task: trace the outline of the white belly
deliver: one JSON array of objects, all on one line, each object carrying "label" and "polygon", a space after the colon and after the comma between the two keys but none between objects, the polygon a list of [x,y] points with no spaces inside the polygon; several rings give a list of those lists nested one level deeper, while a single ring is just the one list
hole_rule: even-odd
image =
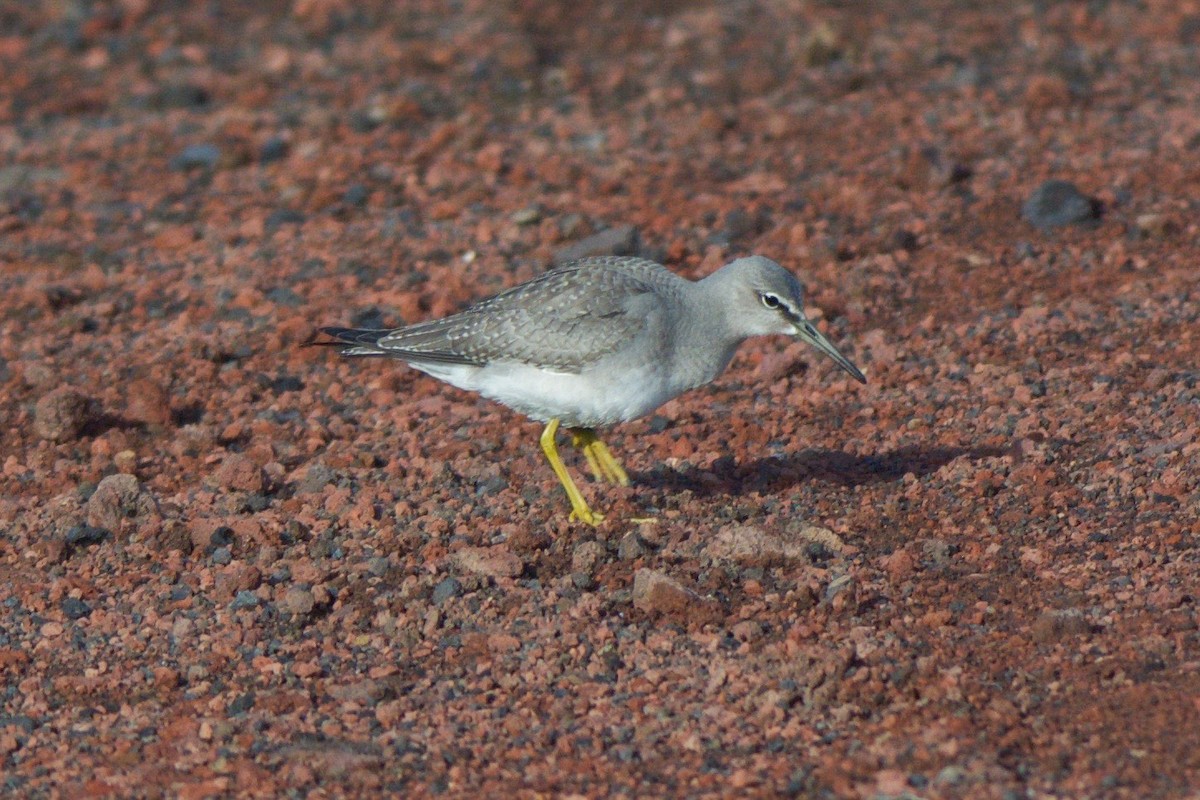
[{"label": "white belly", "polygon": [[482,367],[433,364],[411,364],[415,368],[460,388],[475,392],[505,405],[533,419],[544,422],[557,417],[566,427],[597,427],[635,419],[649,413],[679,393],[684,387],[672,390],[661,370],[651,367],[622,372],[618,379],[602,379],[592,371],[577,373],[552,372],[525,365],[494,363]]}]

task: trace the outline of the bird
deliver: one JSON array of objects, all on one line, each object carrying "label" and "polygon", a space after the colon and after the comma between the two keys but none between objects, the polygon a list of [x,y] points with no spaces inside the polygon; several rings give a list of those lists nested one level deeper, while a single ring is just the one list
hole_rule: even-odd
[{"label": "bird", "polygon": [[643,417],[676,396],[714,381],[727,367],[739,346],[748,338],[779,334],[805,342],[828,356],[856,381],[866,384],[866,377],[805,317],[802,285],[795,275],[768,257],[754,255],[735,259],[702,279],[692,281],[651,260],[628,256],[593,256],[569,262],[445,317],[397,328],[372,329],[337,327],[319,328],[330,340],[312,343],[336,346],[345,357],[391,357],[458,388],[477,393],[544,424],[539,445],[572,504],[570,519],[597,526],[605,516],[591,508],[568,472],[555,444],[560,425],[570,432],[572,444],[582,451],[596,481],[628,486],[630,476],[599,437],[596,429]]}]

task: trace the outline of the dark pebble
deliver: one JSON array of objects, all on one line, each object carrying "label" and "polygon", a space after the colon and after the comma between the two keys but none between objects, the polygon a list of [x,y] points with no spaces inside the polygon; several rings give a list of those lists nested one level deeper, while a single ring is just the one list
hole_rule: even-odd
[{"label": "dark pebble", "polygon": [[625,561],[634,560],[646,554],[648,550],[645,544],[637,533],[633,532],[628,532],[620,541],[618,545],[618,558]]},{"label": "dark pebble", "polygon": [[170,165],[172,169],[183,170],[198,168],[212,169],[216,167],[221,155],[219,148],[213,144],[203,143],[188,146],[171,160]]},{"label": "dark pebble", "polygon": [[269,385],[273,393],[278,394],[291,391],[301,391],[304,387],[304,383],[299,377],[291,375],[283,375],[270,381]]},{"label": "dark pebble", "polygon": [[367,202],[369,195],[368,189],[363,184],[353,184],[345,190],[342,200],[347,206],[362,206]]},{"label": "dark pebble", "polygon": [[320,493],[325,486],[333,482],[336,477],[335,472],[327,466],[318,462],[313,464],[306,470],[303,478],[297,482],[296,490],[297,494]]},{"label": "dark pebble", "polygon": [[1095,200],[1085,195],[1072,183],[1062,180],[1049,180],[1037,188],[1026,201],[1022,208],[1022,217],[1042,231],[1071,224],[1083,224],[1093,222],[1100,217],[1100,204]]},{"label": "dark pebble", "polygon": [[187,84],[178,84],[165,87],[157,93],[153,100],[154,106],[160,109],[181,108],[195,108],[207,105],[210,100],[210,95],[203,87]]},{"label": "dark pebble", "polygon": [[508,487],[508,482],[502,476],[493,476],[482,481],[476,485],[475,489],[477,496],[485,496],[495,494],[504,490]]},{"label": "dark pebble", "polygon": [[290,209],[277,209],[268,216],[264,223],[266,230],[273,231],[285,224],[303,224],[306,218],[303,213]]},{"label": "dark pebble", "polygon": [[277,136],[269,139],[262,145],[259,151],[259,161],[264,164],[283,159],[287,156],[290,148],[287,142],[282,138]]},{"label": "dark pebble", "polygon": [[73,547],[80,547],[100,543],[111,535],[109,530],[102,527],[86,525],[76,525],[69,529],[64,538],[67,545]]},{"label": "dark pebble", "polygon": [[232,528],[228,526],[218,526],[212,533],[207,543],[206,548],[210,555],[214,555],[218,549],[224,549],[228,550],[228,546],[233,543],[234,535]]},{"label": "dark pebble", "polygon": [[256,697],[254,692],[246,692],[233,700],[227,708],[228,715],[233,716],[244,713],[252,708],[254,705]]},{"label": "dark pebble", "polygon": [[232,554],[229,548],[225,547],[217,547],[213,552],[211,556],[211,560],[214,564],[221,565],[228,565],[232,560]]},{"label": "dark pebble", "polygon": [[259,599],[253,592],[243,590],[238,592],[234,599],[230,605],[230,610],[238,610],[258,607]]},{"label": "dark pebble", "polygon": [[459,596],[462,592],[462,584],[456,579],[452,577],[445,579],[434,587],[431,598],[433,603],[440,606],[446,601],[454,597]]},{"label": "dark pebble", "polygon": [[299,307],[303,305],[303,299],[294,291],[288,287],[275,287],[266,292],[266,297],[272,302],[278,305],[290,307]]},{"label": "dark pebble", "polygon": [[69,597],[62,601],[61,608],[65,616],[73,620],[77,620],[87,616],[91,613],[92,609],[85,601]]}]

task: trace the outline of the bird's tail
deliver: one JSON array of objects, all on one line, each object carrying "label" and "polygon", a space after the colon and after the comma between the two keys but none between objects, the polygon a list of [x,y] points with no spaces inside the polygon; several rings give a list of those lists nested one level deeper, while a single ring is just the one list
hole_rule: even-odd
[{"label": "bird's tail", "polygon": [[321,327],[319,332],[331,337],[333,341],[311,341],[304,343],[308,346],[333,346],[342,348],[339,354],[347,356],[380,356],[387,355],[386,351],[376,346],[377,342],[391,331],[391,329],[361,329],[338,327]]}]

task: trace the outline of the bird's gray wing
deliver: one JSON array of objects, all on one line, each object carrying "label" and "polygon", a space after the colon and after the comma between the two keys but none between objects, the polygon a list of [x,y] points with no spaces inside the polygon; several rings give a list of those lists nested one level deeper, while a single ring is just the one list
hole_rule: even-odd
[{"label": "bird's gray wing", "polygon": [[456,315],[398,329],[378,339],[376,346],[390,355],[413,362],[483,365],[495,362],[516,362],[562,372],[577,372],[633,340],[662,308],[656,299],[652,273],[643,271],[659,265],[636,262],[632,271],[619,259],[591,259],[562,267],[474,305]]}]

